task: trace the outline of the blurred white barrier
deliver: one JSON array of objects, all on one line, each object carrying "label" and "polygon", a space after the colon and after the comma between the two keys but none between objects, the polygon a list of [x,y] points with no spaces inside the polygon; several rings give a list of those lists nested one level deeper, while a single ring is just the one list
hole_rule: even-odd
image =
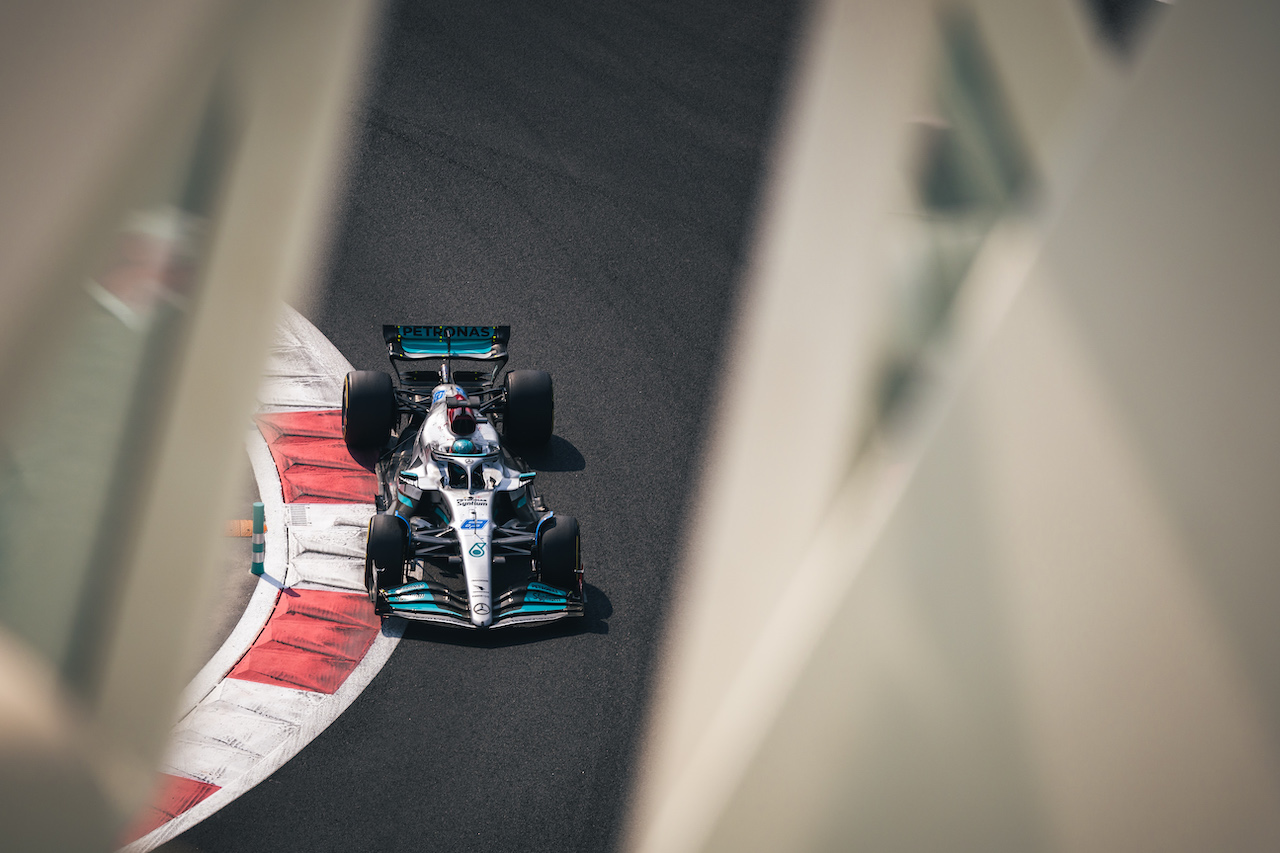
[{"label": "blurred white barrier", "polygon": [[1271,90],[1280,73],[1280,8],[1244,2],[1178,5],[1153,18],[1129,66],[1089,40],[1085,5],[1065,2],[879,3],[831,0],[815,10],[763,216],[703,494],[686,553],[683,604],[669,639],[627,843],[630,850],[1271,850],[1280,846],[1280,620],[1280,575],[1271,543],[1280,501],[1280,384],[1279,243],[1271,232],[1280,217],[1280,110]]},{"label": "blurred white barrier", "polygon": [[0,167],[0,399],[0,695],[16,699],[0,703],[0,848],[28,850],[111,849],[123,824],[148,794],[195,644],[195,615],[207,600],[207,564],[223,512],[279,301],[298,292],[315,268],[375,14],[373,0],[285,0],[45,4],[20,0],[0,10],[0,117],[6,140]]}]

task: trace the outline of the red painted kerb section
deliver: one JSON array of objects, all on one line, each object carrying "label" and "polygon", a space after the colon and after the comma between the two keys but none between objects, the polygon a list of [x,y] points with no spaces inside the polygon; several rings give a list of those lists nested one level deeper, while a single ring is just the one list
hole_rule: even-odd
[{"label": "red painted kerb section", "polygon": [[256,421],[267,443],[279,473],[284,501],[288,503],[374,503],[376,491],[375,476],[352,459],[341,436],[341,410],[322,411],[284,412],[257,415]]},{"label": "red painted kerb section", "polygon": [[367,652],[380,630],[382,620],[375,615],[367,596],[357,593],[304,589],[288,589],[278,597],[275,609],[265,627],[253,645],[229,674],[228,678],[278,685],[295,689],[331,694],[339,688]]},{"label": "red painted kerb section", "polygon": [[152,802],[137,817],[121,839],[121,845],[127,844],[149,833],[190,809],[221,788],[215,785],[169,774],[161,774],[160,787]]},{"label": "red painted kerb section", "polygon": [[[280,595],[265,628],[228,677],[330,694],[337,690],[361,660],[380,630],[380,622],[365,595],[354,593],[291,588]],[[375,477],[352,459],[341,437],[341,412],[337,410],[261,414],[256,420],[268,445],[278,470],[285,502],[334,503],[373,503],[376,486]]]}]

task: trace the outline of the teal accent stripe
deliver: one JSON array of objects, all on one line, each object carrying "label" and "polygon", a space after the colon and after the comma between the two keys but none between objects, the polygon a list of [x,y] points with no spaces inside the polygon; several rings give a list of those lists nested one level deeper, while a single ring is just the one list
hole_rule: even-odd
[{"label": "teal accent stripe", "polygon": [[[562,604],[558,605],[552,604],[533,604],[525,603],[517,610],[510,613],[541,613],[562,611],[567,609],[566,605]],[[503,614],[504,616],[511,614]]]},{"label": "teal accent stripe", "polygon": [[397,595],[430,590],[430,586],[424,582],[419,581],[409,583],[395,588],[388,591],[388,595]]},{"label": "teal accent stripe", "polygon": [[432,601],[400,602],[391,601],[390,604],[393,610],[427,611],[434,612],[438,612],[466,618],[452,610],[444,608]]},{"label": "teal accent stripe", "polygon": [[407,506],[412,507],[413,503],[411,499],[407,498],[403,493],[398,494],[398,500]]},{"label": "teal accent stripe", "polygon": [[[406,354],[419,355],[435,355],[442,356],[448,354],[449,349],[443,341],[417,341],[402,338],[400,342],[402,349]],[[491,340],[471,341],[455,341],[452,346],[452,354],[456,356],[473,355],[485,355],[490,352],[492,344]]]}]

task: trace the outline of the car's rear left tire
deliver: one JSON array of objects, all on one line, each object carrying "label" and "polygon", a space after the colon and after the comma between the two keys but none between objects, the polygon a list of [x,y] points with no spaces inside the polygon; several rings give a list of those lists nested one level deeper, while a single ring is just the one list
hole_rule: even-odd
[{"label": "car's rear left tire", "polygon": [[555,515],[541,525],[537,544],[539,573],[542,582],[556,588],[575,593],[581,592],[580,553],[580,538],[579,525],[575,517]]},{"label": "car's rear left tire", "polygon": [[387,373],[379,371],[354,371],[347,374],[344,380],[342,414],[342,432],[345,443],[351,452],[364,454],[377,453],[385,447],[398,420],[398,412],[392,379]]}]

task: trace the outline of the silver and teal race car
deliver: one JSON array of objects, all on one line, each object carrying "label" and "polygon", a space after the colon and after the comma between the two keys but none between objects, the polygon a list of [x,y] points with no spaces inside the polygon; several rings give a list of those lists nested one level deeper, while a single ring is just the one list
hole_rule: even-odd
[{"label": "silver and teal race car", "polygon": [[508,326],[385,325],[382,329],[396,377],[377,371],[349,372],[344,383],[342,418],[344,439],[353,457],[374,471],[378,482],[377,510],[368,528],[365,583],[377,613],[463,628],[495,628],[548,622],[583,615],[584,598],[578,521],[549,511],[533,485],[535,473],[513,452],[545,445],[551,438],[554,420],[553,386],[549,373],[532,370],[503,371],[507,360]]}]

